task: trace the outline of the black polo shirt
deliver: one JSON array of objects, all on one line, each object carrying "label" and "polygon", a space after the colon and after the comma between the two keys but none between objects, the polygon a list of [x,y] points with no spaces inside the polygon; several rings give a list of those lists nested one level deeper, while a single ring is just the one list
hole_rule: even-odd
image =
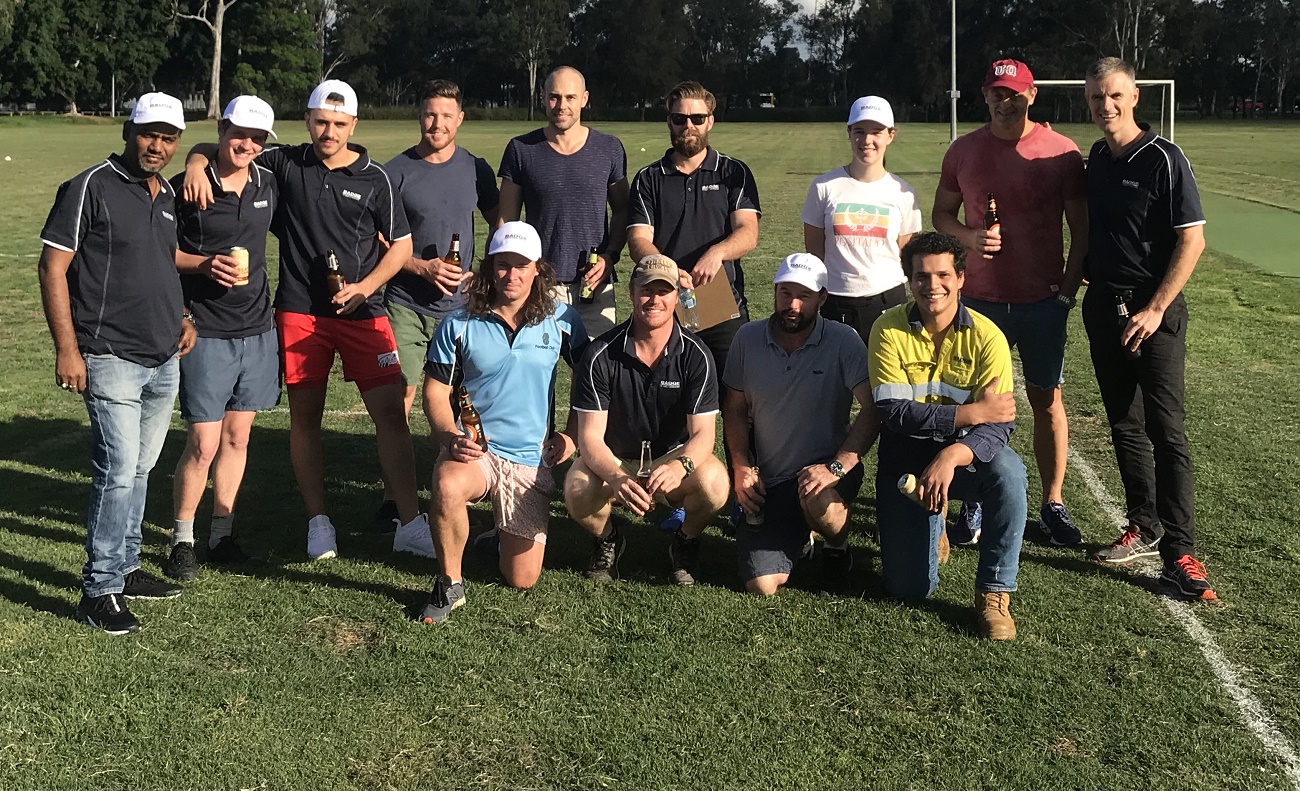
[{"label": "black polo shirt", "polygon": [[1193,172],[1181,149],[1143,125],[1143,134],[1118,154],[1112,153],[1104,138],[1096,142],[1090,151],[1087,172],[1089,219],[1089,246],[1087,270],[1088,281],[1116,290],[1154,291],[1167,272],[1176,242],[1178,229],[1206,223]]},{"label": "black polo shirt", "polygon": [[43,244],[75,254],[67,275],[73,324],[82,354],[110,354],[146,367],[158,367],[177,352],[183,309],[182,289],[175,267],[176,232],[175,195],[170,185],[158,176],[160,190],[156,198],[150,195],[148,180],[133,176],[116,153],[61,185],[40,237]]},{"label": "black polo shirt", "polygon": [[[225,192],[214,163],[206,171],[215,197],[206,210],[199,210],[198,205],[180,201],[177,206],[179,247],[183,252],[205,256],[230,253],[232,247],[246,247],[249,257],[249,281],[247,285],[228,288],[201,274],[182,274],[181,279],[186,303],[194,314],[199,336],[215,338],[241,338],[261,334],[274,328],[274,321],[270,305],[266,250],[267,235],[279,202],[276,182],[269,170],[256,162],[249,167],[249,179],[241,193]],[[183,185],[184,173],[179,173],[170,181],[178,193]]]},{"label": "black polo shirt", "polygon": [[326,254],[333,249],[348,283],[356,283],[374,270],[382,254],[377,234],[392,242],[411,236],[403,207],[384,168],[369,157],[365,148],[349,143],[347,147],[361,156],[351,165],[332,170],[322,165],[310,144],[270,148],[259,155],[258,162],[273,173],[280,189],[281,206],[271,227],[280,243],[280,266],[275,308],[286,311],[353,320],[370,319],[386,315],[381,287],[360,308],[342,317],[337,314],[326,285]]},{"label": "black polo shirt", "polygon": [[653,453],[657,457],[684,443],[688,437],[687,415],[710,415],[718,412],[717,377],[711,353],[699,338],[676,323],[664,354],[652,370],[636,356],[630,319],[592,340],[574,373],[571,405],[578,412],[609,412],[604,442],[621,459],[639,459],[642,440],[651,439]]},{"label": "black polo shirt", "polygon": [[[731,214],[736,211],[760,212],[758,191],[752,174],[747,165],[710,147],[700,168],[690,174],[682,174],[671,161],[671,149],[658,161],[647,166],[637,173],[631,185],[627,227],[650,226],[654,229],[653,242],[658,251],[673,259],[682,269],[690,269],[710,247],[732,233]],[[743,272],[738,261],[724,261],[724,267],[738,305],[746,316]]]}]

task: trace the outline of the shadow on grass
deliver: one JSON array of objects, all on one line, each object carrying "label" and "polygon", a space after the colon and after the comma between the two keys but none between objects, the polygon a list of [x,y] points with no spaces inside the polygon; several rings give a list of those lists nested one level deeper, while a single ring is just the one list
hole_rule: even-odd
[{"label": "shadow on grass", "polygon": [[1091,559],[1095,552],[1110,544],[1085,544],[1076,549],[1058,549],[1053,554],[1041,555],[1022,555],[1021,563],[1034,563],[1082,577],[1101,577],[1115,580],[1138,588],[1158,596],[1167,596],[1171,589],[1159,581],[1159,561],[1154,561],[1154,567],[1148,563],[1120,566],[1101,563]]}]

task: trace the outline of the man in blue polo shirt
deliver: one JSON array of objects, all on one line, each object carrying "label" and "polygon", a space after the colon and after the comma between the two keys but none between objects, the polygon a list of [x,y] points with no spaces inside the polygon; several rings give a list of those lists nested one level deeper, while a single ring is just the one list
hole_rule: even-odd
[{"label": "man in blue polo shirt", "polygon": [[[420,619],[423,623],[440,623],[465,602],[461,563],[470,528],[466,504],[491,497],[499,540],[499,566],[508,586],[527,589],[536,583],[542,569],[553,480],[550,469],[573,454],[572,430],[552,432],[555,369],[561,356],[572,366],[589,341],[577,309],[554,299],[555,273],[542,258],[541,241],[535,229],[522,221],[503,224],[492,237],[485,263],[467,286],[467,306],[443,320],[430,347],[423,401],[435,445],[443,449],[434,468],[430,513],[441,570]],[[486,450],[460,428],[451,406],[451,395],[463,388],[480,415]]]},{"label": "man in blue polo shirt", "polygon": [[[174,472],[172,548],[162,571],[172,579],[189,580],[197,575],[194,528],[195,516],[211,467],[213,480],[213,511],[208,543],[208,560],[219,564],[246,560],[233,535],[234,508],[246,465],[248,440],[256,412],[276,406],[280,397],[277,339],[271,308],[266,263],[266,239],[278,201],[278,190],[273,175],[254,160],[273,133],[273,108],[255,96],[238,96],[228,104],[219,123],[216,161],[206,170],[215,199],[204,211],[185,201],[178,204],[179,248],[175,257],[186,299],[199,327],[195,349],[181,361],[181,414],[189,425],[188,440]],[[230,255],[236,246],[244,248],[246,270]],[[183,190],[183,172],[171,180],[172,187]]]},{"label": "man in blue polo shirt", "polygon": [[[1132,65],[1118,58],[1103,58],[1089,68],[1084,92],[1094,121],[1104,136],[1090,150],[1087,180],[1090,221],[1088,280],[1083,312],[1095,373],[1106,410],[1126,498],[1128,526],[1113,545],[1096,554],[1100,563],[1123,564],[1158,554],[1163,562],[1162,580],[1193,600],[1216,600],[1203,565],[1195,556],[1193,464],[1184,426],[1184,374],[1188,309],[1182,292],[1205,246],[1203,228],[1205,221],[1190,164],[1177,146],[1137,123],[1134,116],[1139,94]],[[1121,303],[1129,318],[1125,324],[1116,315]]]},{"label": "man in blue polo shirt", "polygon": [[56,385],[84,397],[92,433],[91,497],[87,513],[86,553],[78,618],[115,636],[139,630],[139,622],[122,599],[170,598],[181,594],[181,589],[142,570],[139,558],[148,476],[162,448],[179,382],[178,359],[192,348],[195,336],[192,316],[185,312],[180,282],[175,268],[176,228],[174,191],[159,174],[175,154],[185,124],[180,100],[158,92],[140,96],[123,128],[124,150],[61,185],[41,235],[43,246],[39,268],[43,307],[56,352]]},{"label": "man in blue polo shirt", "polygon": [[[542,239],[542,258],[554,268],[558,281],[555,298],[577,307],[589,332],[599,335],[616,324],[613,271],[625,243],[628,190],[625,149],[617,137],[583,126],[580,115],[589,98],[582,73],[565,65],[548,74],[544,85],[548,125],[513,139],[507,144],[498,173],[501,178],[499,223],[521,219],[521,208]],[[587,267],[591,249],[599,251],[596,265]],[[594,291],[589,301],[581,297],[584,283]],[[611,212],[607,222],[606,204]]]}]

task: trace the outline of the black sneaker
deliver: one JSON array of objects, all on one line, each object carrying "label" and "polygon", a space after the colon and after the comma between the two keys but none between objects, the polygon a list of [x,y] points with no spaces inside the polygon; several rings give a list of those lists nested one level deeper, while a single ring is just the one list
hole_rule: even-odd
[{"label": "black sneaker", "polygon": [[671,540],[669,548],[669,557],[672,565],[671,578],[673,584],[681,586],[692,586],[695,582],[695,576],[698,572],[698,563],[701,541],[700,537],[689,539],[679,532]]},{"label": "black sneaker", "polygon": [[843,594],[849,590],[853,565],[853,557],[849,547],[835,548],[823,545],[821,552],[822,556],[822,592],[834,594]]},{"label": "black sneaker", "polygon": [[188,542],[179,542],[172,547],[168,560],[162,564],[162,572],[169,578],[182,581],[193,580],[198,574],[198,563],[193,544]]},{"label": "black sneaker", "polygon": [[397,508],[396,502],[391,500],[384,500],[374,515],[371,529],[373,534],[390,534],[395,532],[402,524]]},{"label": "black sneaker", "polygon": [[233,535],[227,535],[218,540],[217,545],[208,549],[206,562],[223,565],[245,563],[249,558],[238,544]]},{"label": "black sneaker", "polygon": [[125,575],[122,596],[127,599],[167,599],[179,597],[183,591],[181,587],[157,577],[141,569],[137,570]]},{"label": "black sneaker", "polygon": [[612,529],[606,538],[593,538],[593,546],[588,566],[585,575],[588,580],[607,582],[619,579],[618,562],[626,547],[626,541],[618,529]]},{"label": "black sneaker", "polygon": [[1190,554],[1185,554],[1174,561],[1165,563],[1161,577],[1161,582],[1174,586],[1184,596],[1203,601],[1217,601],[1217,596],[1209,584],[1204,565]]},{"label": "black sneaker", "polygon": [[463,583],[452,583],[446,575],[439,575],[435,580],[429,599],[422,611],[419,619],[421,623],[428,625],[440,623],[446,620],[452,611],[464,605],[465,597]]},{"label": "black sneaker", "polygon": [[119,636],[137,632],[140,628],[140,623],[125,605],[120,594],[107,594],[95,597],[83,595],[77,609],[78,618],[90,626],[101,630],[110,635]]},{"label": "black sneaker", "polygon": [[1039,527],[1046,540],[1051,546],[1060,547],[1076,547],[1082,542],[1081,532],[1072,521],[1064,504],[1057,502],[1047,502],[1040,505],[1040,516]]},{"label": "black sneaker", "polygon": [[1099,562],[1116,565],[1126,565],[1144,557],[1153,557],[1159,554],[1160,537],[1152,538],[1144,537],[1136,526],[1130,525],[1111,545],[1094,553],[1094,559]]}]

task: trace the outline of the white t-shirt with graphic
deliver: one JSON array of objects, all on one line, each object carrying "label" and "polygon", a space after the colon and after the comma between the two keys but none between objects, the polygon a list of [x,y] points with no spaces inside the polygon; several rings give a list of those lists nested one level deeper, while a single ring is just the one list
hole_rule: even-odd
[{"label": "white t-shirt with graphic", "polygon": [[861,182],[850,176],[843,166],[817,177],[810,186],[801,216],[805,224],[822,228],[825,234],[825,261],[828,271],[828,292],[840,296],[863,297],[879,294],[906,282],[900,262],[899,236],[917,233],[923,228],[917,195],[911,185],[892,174],[872,182]]}]

